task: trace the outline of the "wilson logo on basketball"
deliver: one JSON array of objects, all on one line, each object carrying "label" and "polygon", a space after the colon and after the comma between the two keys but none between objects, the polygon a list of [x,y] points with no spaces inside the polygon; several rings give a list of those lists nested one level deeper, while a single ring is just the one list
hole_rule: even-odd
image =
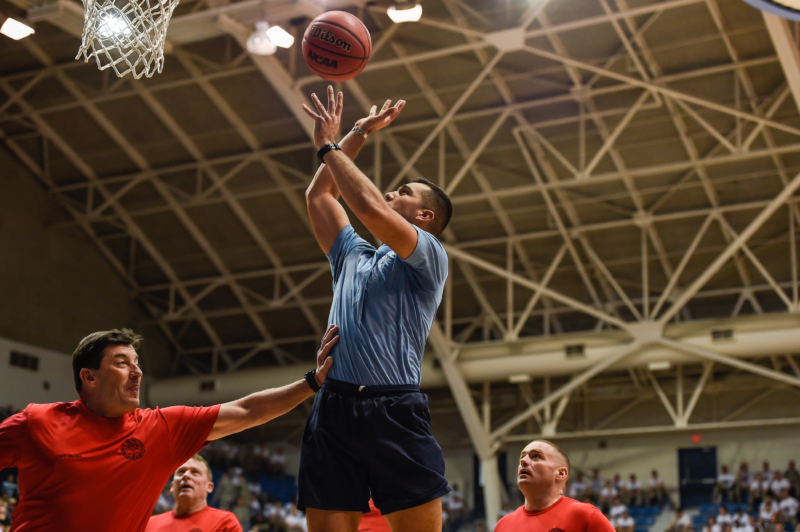
[{"label": "wilson logo on basketball", "polygon": [[351,52],[351,44],[345,40],[335,37],[332,31],[323,29],[317,26],[312,26],[310,32],[310,37],[332,44],[347,52]]},{"label": "wilson logo on basketball", "polygon": [[122,443],[121,448],[121,453],[124,458],[135,461],[141,458],[145,453],[145,448],[143,442],[134,438],[129,438]]},{"label": "wilson logo on basketball", "polygon": [[315,62],[315,63],[329,68],[336,69],[338,68],[338,60],[334,60],[317,54],[312,50],[309,50],[308,59]]}]

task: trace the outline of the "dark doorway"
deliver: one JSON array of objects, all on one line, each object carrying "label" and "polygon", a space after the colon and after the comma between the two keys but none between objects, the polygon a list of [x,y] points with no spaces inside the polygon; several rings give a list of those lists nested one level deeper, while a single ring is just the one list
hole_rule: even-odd
[{"label": "dark doorway", "polygon": [[712,502],[712,497],[717,477],[717,447],[701,447],[697,448],[679,449],[679,468],[680,498],[682,507],[695,507],[701,504],[707,504]]}]

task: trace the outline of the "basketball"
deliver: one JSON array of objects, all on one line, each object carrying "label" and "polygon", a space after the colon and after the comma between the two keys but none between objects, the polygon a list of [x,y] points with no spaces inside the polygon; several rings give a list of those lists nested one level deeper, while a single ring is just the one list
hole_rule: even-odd
[{"label": "basketball", "polygon": [[305,31],[302,48],[306,63],[315,74],[328,81],[344,81],[354,78],[365,68],[371,55],[372,45],[369,32],[363,22],[353,15],[343,11],[329,11],[314,19]]}]

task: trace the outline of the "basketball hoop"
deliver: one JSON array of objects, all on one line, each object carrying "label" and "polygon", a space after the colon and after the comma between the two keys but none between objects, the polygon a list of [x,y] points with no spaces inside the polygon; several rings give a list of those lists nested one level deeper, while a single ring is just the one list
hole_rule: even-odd
[{"label": "basketball hoop", "polygon": [[144,76],[150,78],[157,72],[162,72],[164,61],[164,48],[169,21],[179,0],[83,0],[85,7],[85,19],[81,47],[76,59],[83,57],[86,63],[94,57],[100,70],[111,68],[120,78],[130,72],[136,80]]}]

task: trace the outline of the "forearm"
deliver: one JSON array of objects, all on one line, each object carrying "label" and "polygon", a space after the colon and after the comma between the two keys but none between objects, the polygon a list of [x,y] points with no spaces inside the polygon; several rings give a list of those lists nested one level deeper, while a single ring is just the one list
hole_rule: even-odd
[{"label": "forearm", "polygon": [[347,155],[336,150],[331,150],[325,157],[326,165],[336,186],[347,204],[359,218],[367,214],[377,205],[386,204],[383,195],[366,175],[364,175]]},{"label": "forearm", "polygon": [[254,393],[239,400],[240,405],[247,413],[247,418],[254,426],[259,425],[278,417],[289,411],[314,394],[308,383],[304,379],[282,387],[270,389]]},{"label": "forearm", "polygon": [[[331,174],[331,172],[327,164],[322,164],[319,168],[306,192],[307,198],[316,194],[328,194],[332,196],[336,199],[340,197],[340,192]],[[346,155],[352,162],[356,157],[365,143],[364,137],[357,132],[351,130],[339,143],[342,153]]]},{"label": "forearm", "polygon": [[304,379],[285,386],[255,393],[235,401],[221,405],[217,420],[208,439],[213,440],[263,424],[286,413],[314,394],[308,383]]}]

